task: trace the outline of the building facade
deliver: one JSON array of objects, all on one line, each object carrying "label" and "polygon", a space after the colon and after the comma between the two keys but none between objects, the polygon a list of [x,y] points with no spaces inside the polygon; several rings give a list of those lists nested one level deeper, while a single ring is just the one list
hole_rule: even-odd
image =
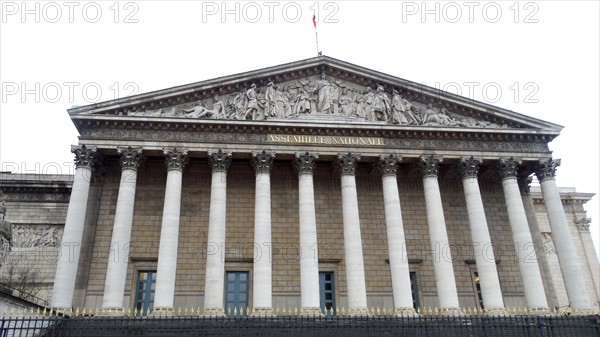
[{"label": "building facade", "polygon": [[[72,109],[68,113],[80,133],[79,144],[73,146],[75,169],[68,202],[60,205],[65,220],[61,243],[55,247],[55,271],[50,307],[64,309],[76,307],[135,310],[137,314],[168,313],[179,308],[199,308],[207,314],[271,315],[281,308],[293,308],[310,315],[344,308],[354,313],[365,313],[373,307],[393,308],[398,314],[412,314],[421,307],[435,307],[452,312],[469,307],[485,312],[504,312],[506,308],[525,307],[537,310],[562,309],[597,310],[600,294],[600,269],[583,206],[593,195],[557,188],[554,178],[560,162],[547,147],[562,129],[557,125],[441,91],[321,55],[316,58]],[[22,204],[8,198],[8,207],[18,219]],[[540,184],[529,188],[533,176]]]}]

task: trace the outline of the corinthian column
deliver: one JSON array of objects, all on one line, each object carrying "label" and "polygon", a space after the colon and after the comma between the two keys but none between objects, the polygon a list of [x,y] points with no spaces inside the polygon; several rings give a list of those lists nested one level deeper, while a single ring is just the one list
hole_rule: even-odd
[{"label": "corinthian column", "polygon": [[252,163],[255,169],[256,175],[255,208],[254,244],[253,295],[253,314],[258,315],[268,315],[272,314],[272,265],[271,218],[271,202],[270,179],[270,173],[276,153],[263,151],[262,152],[252,152]]},{"label": "corinthian column", "polygon": [[445,221],[439,185],[437,180],[439,167],[441,159],[433,156],[425,157],[421,157],[420,166],[423,176],[424,191],[431,247],[432,253],[434,258],[433,262],[436,284],[440,306],[443,310],[447,311],[458,312],[459,308],[459,304],[450,248]]},{"label": "corinthian column", "polygon": [[341,177],[343,216],[343,228],[346,277],[349,309],[351,313],[358,314],[366,312],[367,308],[366,286],[364,268],[360,223],[355,175],[356,164],[361,155],[349,154],[338,154],[338,163],[341,170]]},{"label": "corinthian column", "polygon": [[569,226],[555,180],[556,169],[560,164],[560,160],[547,159],[549,160],[540,160],[536,171],[536,175],[539,180],[550,226],[552,231],[551,235],[554,242],[562,274],[564,279],[570,306],[575,309],[588,309],[592,308],[579,260],[581,258],[577,253]]},{"label": "corinthian column", "polygon": [[319,314],[320,310],[319,285],[319,278],[317,234],[313,179],[313,171],[318,154],[306,152],[307,153],[296,153],[294,163],[298,171],[299,177],[299,205],[300,239],[300,261],[301,283],[301,305],[305,314]]},{"label": "corinthian column", "polygon": [[503,311],[504,307],[503,299],[496,266],[496,261],[494,255],[490,236],[480,191],[477,177],[480,161],[472,157],[468,158],[462,158],[459,167],[463,177],[463,184],[472,238],[477,269],[480,279],[481,290],[484,306],[484,310],[488,312]]},{"label": "corinthian column", "polygon": [[523,283],[527,305],[529,308],[536,309],[547,310],[548,306],[543,283],[534,246],[529,227],[517,179],[517,170],[519,162],[511,158],[501,158],[498,163],[497,169],[502,179],[502,183],[509,220],[513,237],[514,245]]},{"label": "corinthian column", "polygon": [[109,254],[102,307],[107,308],[122,309],[128,264],[129,254],[136,188],[137,170],[143,158],[141,148],[129,148],[118,148],[117,151],[121,155],[120,160],[122,171],[115,215],[110,249]]},{"label": "corinthian column", "polygon": [[206,266],[205,289],[204,305],[205,313],[212,315],[222,315],[224,302],[223,298],[224,294],[224,276],[225,272],[224,259],[226,232],[226,200],[227,178],[227,171],[231,163],[231,152],[224,152],[220,150],[208,150],[209,163],[212,170],[211,195],[209,216]]},{"label": "corinthian column", "polygon": [[182,181],[182,171],[188,161],[187,150],[168,150],[164,149],[164,154],[166,158],[167,174],[167,178],[160,239],[154,307],[154,312],[160,314],[164,312],[169,313],[173,308],[176,274],[178,242]]},{"label": "corinthian column", "polygon": [[63,309],[71,308],[75,286],[76,279],[81,247],[89,192],[92,175],[92,167],[97,157],[97,149],[94,147],[89,148],[84,145],[79,146],[72,146],[71,150],[75,155],[75,166],[76,166],[70,199],[65,222],[64,231],[55,277],[51,305],[52,308]]},{"label": "corinthian column", "polygon": [[408,261],[399,194],[396,175],[398,164],[401,159],[396,155],[380,155],[379,163],[382,173],[382,181],[387,233],[390,269],[391,273],[394,307],[397,314],[414,314],[410,275]]}]

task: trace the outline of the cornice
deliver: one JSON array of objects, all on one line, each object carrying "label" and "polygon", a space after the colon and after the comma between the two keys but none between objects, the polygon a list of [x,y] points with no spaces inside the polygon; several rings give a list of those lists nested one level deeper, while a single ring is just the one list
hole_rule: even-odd
[{"label": "cornice", "polygon": [[205,119],[201,120],[174,118],[147,118],[105,115],[81,115],[72,117],[73,122],[82,135],[86,137],[86,131],[103,129],[154,130],[200,132],[226,132],[243,133],[266,132],[277,134],[300,133],[307,135],[323,134],[345,136],[386,137],[413,137],[444,139],[470,139],[493,140],[530,141],[549,143],[560,133],[537,130],[497,128],[497,129],[456,127],[404,126],[381,124],[349,123],[342,123],[328,122],[314,123],[303,121],[252,121]]}]

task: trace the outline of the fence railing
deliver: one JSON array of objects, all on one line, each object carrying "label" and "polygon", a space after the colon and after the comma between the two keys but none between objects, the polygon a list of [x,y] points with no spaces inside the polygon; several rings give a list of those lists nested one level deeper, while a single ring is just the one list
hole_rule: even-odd
[{"label": "fence railing", "polygon": [[3,318],[0,324],[0,336],[136,336],[225,336],[229,337],[246,336],[267,336],[358,337],[367,336],[378,337],[387,336],[476,337],[480,336],[535,337],[600,337],[600,315],[579,316],[529,315],[506,315],[496,316],[474,315],[430,315],[408,316],[376,315],[354,316],[303,316],[299,315],[250,317],[205,316],[169,316],[165,317],[149,316],[145,317],[133,316],[70,316],[55,315],[49,316],[16,317]]}]

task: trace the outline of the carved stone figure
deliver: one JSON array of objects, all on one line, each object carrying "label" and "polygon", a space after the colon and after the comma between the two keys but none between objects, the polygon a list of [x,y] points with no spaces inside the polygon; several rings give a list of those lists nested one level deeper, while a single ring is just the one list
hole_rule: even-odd
[{"label": "carved stone figure", "polygon": [[374,96],[372,108],[372,112],[371,116],[372,120],[383,121],[388,122],[388,116],[391,106],[390,100],[384,90],[383,86],[379,85],[377,88],[377,92]]},{"label": "carved stone figure", "polygon": [[264,113],[265,117],[269,116],[273,117],[276,116],[275,109],[276,100],[275,93],[274,84],[273,82],[269,82],[265,90],[264,101],[265,99],[264,109]]},{"label": "carved stone figure", "polygon": [[365,94],[358,98],[357,99],[357,116],[363,118],[370,120],[372,114],[373,108],[372,110],[375,95],[370,87],[367,87]]},{"label": "carved stone figure", "polygon": [[9,222],[5,220],[6,214],[6,208],[4,200],[0,207],[0,217],[1,215],[0,223],[0,267],[4,261],[10,250],[11,243],[12,239],[12,226]]},{"label": "carved stone figure", "polygon": [[458,125],[457,121],[456,121],[448,115],[447,109],[444,106],[439,113],[434,110],[431,103],[429,103],[427,108],[425,111],[423,118],[423,125],[431,125],[450,126],[454,126]]},{"label": "carved stone figure", "polygon": [[317,82],[316,86],[313,91],[317,96],[316,104],[317,106],[317,113],[334,113],[333,105],[334,87],[327,81],[325,72],[321,72],[321,79]]},{"label": "carved stone figure", "polygon": [[212,115],[212,111],[203,106],[201,102],[198,102],[195,106],[190,109],[181,109],[182,113],[184,113],[185,117],[192,118],[198,118],[211,117]]},{"label": "carved stone figure", "polygon": [[223,118],[227,118],[226,108],[224,103],[221,101],[219,96],[215,94],[213,98],[214,100],[212,112],[213,112],[213,118],[217,118],[221,119]]},{"label": "carved stone figure", "polygon": [[311,112],[310,107],[311,109],[310,100],[308,94],[304,89],[305,88],[301,87],[299,89],[300,92],[297,97],[294,103],[294,115],[297,116],[300,114],[307,114]]},{"label": "carved stone figure", "polygon": [[542,233],[542,238],[543,250],[546,255],[552,255],[556,254],[555,247],[550,233]]},{"label": "carved stone figure", "polygon": [[345,116],[347,117],[351,117],[356,115],[356,105],[353,98],[348,92],[347,88],[343,88],[338,100],[340,108],[340,112]]},{"label": "carved stone figure", "polygon": [[292,111],[290,103],[287,94],[279,90],[279,86],[275,86],[274,90],[275,100],[274,111],[275,109],[275,116],[279,118],[283,118],[288,117],[292,115]]},{"label": "carved stone figure", "polygon": [[139,110],[135,107],[123,113],[129,116],[205,118],[219,119],[262,120],[270,117],[283,118],[294,118],[302,114],[337,114],[349,118],[357,118],[369,121],[381,121],[398,125],[455,126],[485,128],[505,128],[509,126],[496,121],[492,122],[448,111],[445,107],[440,109],[431,106],[425,106],[424,102],[409,101],[400,94],[401,89],[393,89],[391,95],[385,92],[383,85],[378,85],[376,90],[353,82],[327,76],[325,72],[297,80],[289,80],[281,83],[271,82],[261,88],[254,84],[240,90],[200,101],[180,103],[172,106],[164,106],[150,110]]},{"label": "carved stone figure", "polygon": [[244,120],[249,118],[256,120],[263,119],[262,113],[260,112],[256,89],[256,85],[253,83],[250,88],[246,91],[245,96],[247,100],[245,107],[244,115],[242,116]]}]

